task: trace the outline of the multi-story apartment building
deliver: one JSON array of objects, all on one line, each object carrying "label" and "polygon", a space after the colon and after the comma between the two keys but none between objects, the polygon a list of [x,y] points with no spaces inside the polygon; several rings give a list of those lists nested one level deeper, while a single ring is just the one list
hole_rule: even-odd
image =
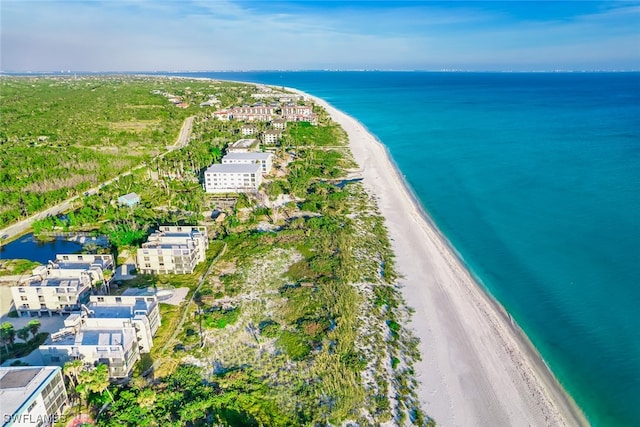
[{"label": "multi-story apartment building", "polygon": [[105,281],[104,271],[113,267],[113,257],[109,255],[75,254],[58,254],[56,260],[51,262],[46,266],[40,266],[34,269],[31,276],[11,288],[15,308],[20,316],[69,313],[80,309],[80,305],[86,303],[93,287],[104,285]]},{"label": "multi-story apartment building", "polygon": [[287,121],[284,119],[276,119],[271,122],[271,126],[276,130],[285,130],[286,128]]},{"label": "multi-story apartment building", "polygon": [[114,329],[133,326],[136,331],[136,335],[140,353],[149,353],[153,345],[153,337],[161,324],[158,301],[154,291],[141,290],[133,288],[128,290],[120,296],[91,296],[90,300],[79,314],[71,314],[65,321],[65,328],[73,328],[78,331],[82,327],[95,329],[105,327]]},{"label": "multi-story apartment building", "polygon": [[178,226],[161,226],[159,230],[150,235],[148,239],[136,253],[136,266],[139,272],[146,274],[189,274],[193,272],[197,264],[206,259],[206,250],[208,246],[208,239],[206,233],[206,227]]},{"label": "multi-story apartment building", "polygon": [[313,111],[313,107],[309,105],[298,105],[294,103],[289,103],[281,107],[281,113],[282,117],[287,121],[304,121],[309,122],[313,124],[317,124],[317,115]]},{"label": "multi-story apartment building", "polygon": [[65,327],[54,333],[39,349],[45,363],[62,365],[68,360],[79,359],[88,364],[103,363],[109,367],[110,378],[123,378],[129,376],[135,363],[140,357],[140,353],[149,353],[153,345],[153,336],[159,328],[161,321],[156,292],[151,289],[129,289],[120,296],[94,295],[87,304],[82,306],[82,312],[72,314],[64,321]]},{"label": "multi-story apartment building", "polygon": [[215,164],[210,166],[204,173],[204,188],[207,193],[226,193],[253,192],[257,191],[262,181],[262,165],[259,163],[250,163],[246,164]]},{"label": "multi-story apartment building", "polygon": [[275,129],[271,129],[264,132],[263,131],[262,138],[264,144],[269,145],[275,145],[279,142],[282,137],[282,131],[280,130]]},{"label": "multi-story apartment building", "polygon": [[242,126],[240,130],[242,135],[247,136],[254,135],[258,133],[258,129],[256,126],[248,125],[244,125],[246,126]]},{"label": "multi-story apartment building", "polygon": [[68,400],[63,377],[60,367],[48,366],[33,366],[28,367],[0,367],[0,407],[2,411],[2,417],[1,421],[3,427],[16,426],[52,426],[62,421],[61,415],[68,404]]},{"label": "multi-story apartment building", "polygon": [[228,111],[232,118],[237,120],[256,121],[270,121],[276,114],[277,105],[269,104],[268,106],[261,103],[257,103],[253,105],[244,105],[240,107],[234,107]]},{"label": "multi-story apartment building", "polygon": [[136,330],[133,325],[129,326],[107,327],[108,326],[92,327],[80,325],[78,329],[67,327],[52,335],[39,349],[45,364],[62,366],[69,360],[79,359],[88,364],[102,363],[108,366],[110,378],[114,379],[125,378],[129,376],[135,364],[140,358],[140,353]]},{"label": "multi-story apartment building", "polygon": [[248,152],[246,153],[229,153],[222,158],[222,164],[246,164],[259,163],[261,166],[261,173],[267,175],[271,170],[273,162],[273,154],[265,152]]}]

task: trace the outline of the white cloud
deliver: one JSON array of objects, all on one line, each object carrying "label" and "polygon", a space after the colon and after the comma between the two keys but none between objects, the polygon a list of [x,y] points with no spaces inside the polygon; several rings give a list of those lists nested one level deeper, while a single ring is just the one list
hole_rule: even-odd
[{"label": "white cloud", "polygon": [[527,68],[534,64],[548,68],[571,67],[571,63],[597,62],[597,51],[601,51],[602,62],[635,63],[639,68],[638,36],[632,25],[639,17],[638,7],[620,7],[560,21],[515,21],[503,12],[494,12],[473,3],[463,7],[437,7],[429,2],[398,8],[364,7],[360,4],[342,6],[328,11],[320,7],[305,7],[304,3],[287,9],[257,2],[241,4],[231,1],[160,1],[138,0],[96,1],[30,1],[4,0],[2,11],[2,42],[1,68],[8,70],[142,70],[359,68],[439,68],[486,67],[490,60],[497,64],[515,63],[519,58]]}]

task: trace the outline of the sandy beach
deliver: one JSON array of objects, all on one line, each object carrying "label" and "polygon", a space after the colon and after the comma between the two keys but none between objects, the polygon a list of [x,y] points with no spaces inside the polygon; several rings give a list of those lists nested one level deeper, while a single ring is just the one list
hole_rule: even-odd
[{"label": "sandy beach", "polygon": [[383,145],[356,120],[331,106],[321,99],[310,97],[326,109],[334,120],[342,126],[349,136],[350,147],[356,161],[362,168],[365,187],[376,197],[392,241],[406,301],[415,311],[411,326],[421,341],[422,361],[416,365],[417,377],[420,382],[419,397],[426,413],[443,426],[569,426],[588,425],[584,415],[562,388],[528,340],[500,305],[490,298],[471,276],[445,239],[424,213],[410,193]]}]

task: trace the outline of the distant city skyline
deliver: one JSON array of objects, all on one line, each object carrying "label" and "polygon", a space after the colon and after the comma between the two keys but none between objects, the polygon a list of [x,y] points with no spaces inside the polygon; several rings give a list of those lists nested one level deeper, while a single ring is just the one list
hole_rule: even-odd
[{"label": "distant city skyline", "polygon": [[596,70],[603,71],[640,70],[640,1],[536,1],[469,2],[455,1],[278,1],[238,0],[202,1],[113,0],[39,1],[1,0],[0,69],[7,72],[84,71],[157,71],[288,70],[332,69],[510,71]]}]

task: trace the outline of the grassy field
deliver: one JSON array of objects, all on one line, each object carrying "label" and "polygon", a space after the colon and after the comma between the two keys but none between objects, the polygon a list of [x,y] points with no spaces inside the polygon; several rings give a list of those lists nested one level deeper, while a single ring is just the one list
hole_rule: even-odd
[{"label": "grassy field", "polygon": [[[199,104],[213,94],[223,102],[238,101],[239,85],[212,81],[124,76],[82,76],[75,77],[0,77],[0,202],[0,228],[30,215],[117,175],[163,152],[174,143],[185,118],[203,111]],[[175,107],[162,92],[178,96],[189,105],[186,109]],[[252,86],[243,86],[249,97]]]}]

